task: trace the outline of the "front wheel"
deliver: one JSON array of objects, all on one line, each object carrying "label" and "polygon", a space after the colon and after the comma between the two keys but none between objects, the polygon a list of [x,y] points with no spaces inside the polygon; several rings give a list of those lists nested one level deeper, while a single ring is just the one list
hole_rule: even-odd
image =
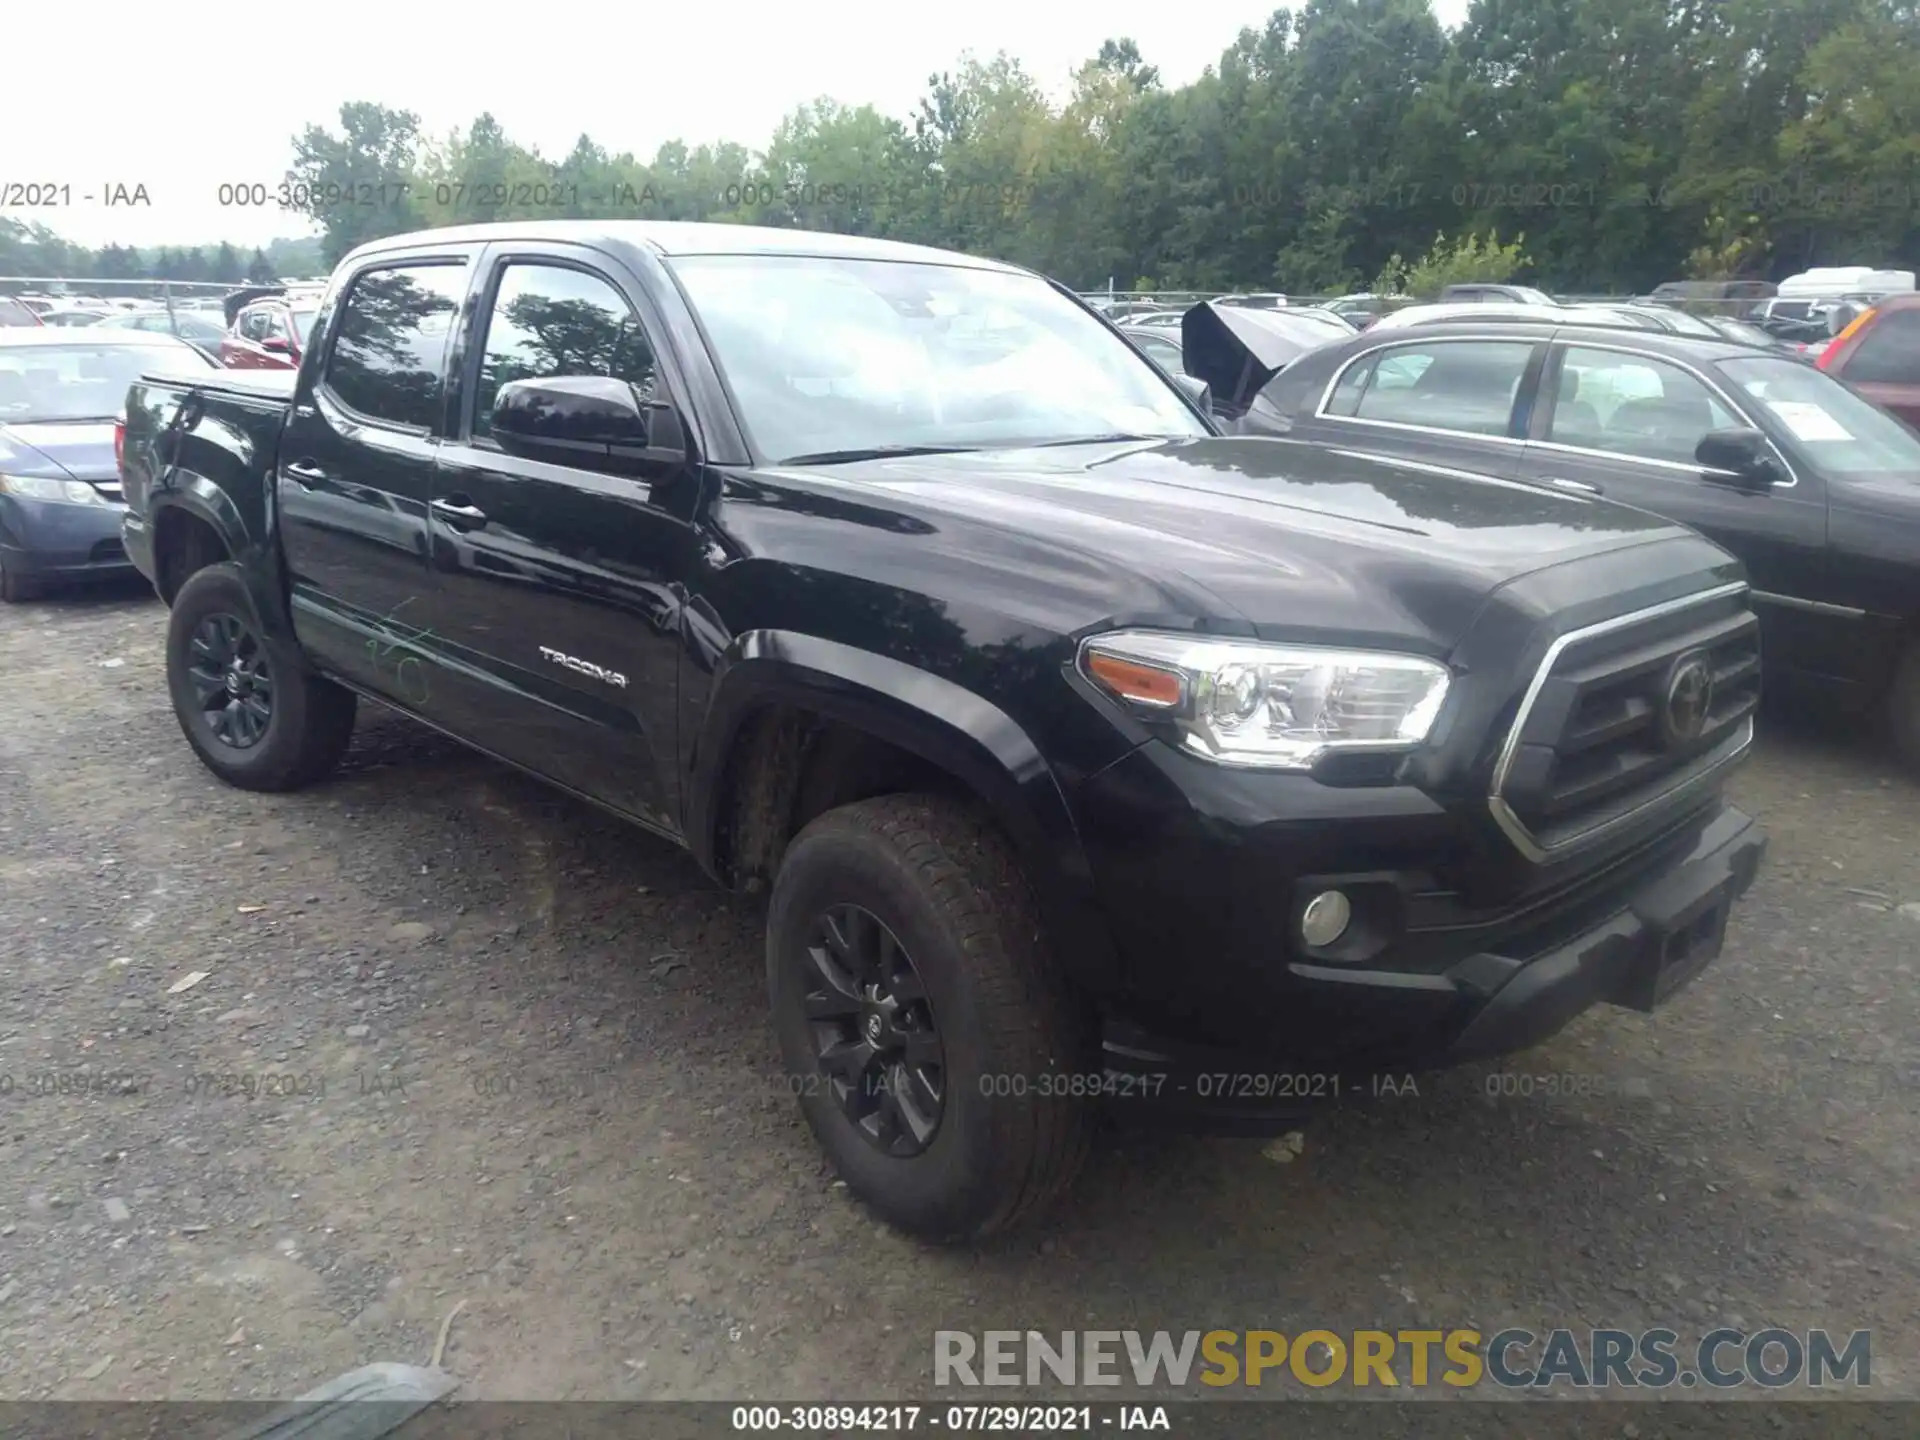
[{"label": "front wheel", "polygon": [[287,791],[315,781],[334,769],[350,741],[357,704],[353,693],[309,671],[297,650],[268,641],[237,566],[222,562],[197,571],[179,588],[170,611],[167,644],[167,676],[173,707],[186,739],[205,765],[228,784],[259,791]]},{"label": "front wheel", "polygon": [[773,888],[768,923],[769,989],[783,1058],[809,1124],[850,1189],[891,1225],[925,1238],[948,1243],[983,1238],[1038,1210],[1067,1189],[1085,1158],[1098,1088],[1099,1047],[1090,1014],[1057,973],[1029,887],[1005,841],[994,828],[952,801],[925,795],[896,795],[850,804],[813,820],[790,845]]}]

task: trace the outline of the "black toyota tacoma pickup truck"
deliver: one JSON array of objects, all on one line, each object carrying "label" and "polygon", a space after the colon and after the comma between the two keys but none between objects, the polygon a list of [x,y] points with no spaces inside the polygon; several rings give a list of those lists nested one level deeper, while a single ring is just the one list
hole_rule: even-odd
[{"label": "black toyota tacoma pickup truck", "polygon": [[731,226],[581,222],[452,228],[369,243],[335,272],[300,370],[135,384],[123,434],[127,550],[170,606],[167,680],[186,740],[215,774],[238,787],[284,791],[322,778],[347,749],[358,698],[378,700],[681,844],[724,887],[769,891],[766,961],[774,1027],[805,1116],[848,1184],[891,1223],[942,1240],[984,1236],[1064,1190],[1103,1109],[1211,1126],[1288,1126],[1344,1077],[1432,1069],[1532,1046],[1597,1002],[1650,1010],[1713,959],[1766,840],[1721,788],[1752,742],[1758,639],[1739,563],[1692,531],[1635,509],[1402,457],[1221,433],[1196,382],[1174,382],[1066,290],[1011,266],[877,240]]}]

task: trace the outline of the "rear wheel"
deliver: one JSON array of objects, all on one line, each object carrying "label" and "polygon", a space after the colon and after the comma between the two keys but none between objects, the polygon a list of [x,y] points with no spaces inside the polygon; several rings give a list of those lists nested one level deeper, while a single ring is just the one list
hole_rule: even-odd
[{"label": "rear wheel", "polygon": [[850,804],[812,821],[789,847],[774,887],[768,922],[769,987],[782,1054],[808,1122],[849,1188],[888,1223],[943,1243],[982,1238],[1019,1220],[1063,1193],[1084,1161],[1093,1115],[1100,1056],[1092,1017],[1057,974],[1029,888],[1007,844],[993,827],[954,802],[924,795],[897,795]]},{"label": "rear wheel", "polygon": [[269,641],[236,566],[226,562],[197,570],[178,590],[169,615],[167,669],[170,694],[179,724],[198,757],[220,778],[240,788],[265,791],[291,790],[315,781],[334,769],[350,741],[357,704],[353,693],[311,672],[296,649]]}]

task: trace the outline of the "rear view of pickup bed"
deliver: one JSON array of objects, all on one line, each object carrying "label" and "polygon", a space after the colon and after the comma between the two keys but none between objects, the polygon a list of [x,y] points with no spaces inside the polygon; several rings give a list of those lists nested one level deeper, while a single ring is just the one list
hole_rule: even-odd
[{"label": "rear view of pickup bed", "polygon": [[329,286],[299,373],[133,388],[125,443],[128,551],[171,605],[167,677],[183,734],[212,772],[234,785],[284,791],[321,778],[347,747],[359,697],[389,705],[681,845],[722,886],[770,893],[766,960],[774,1029],[804,1115],[850,1187],[893,1224],[947,1241],[987,1235],[1061,1194],[1104,1103],[1207,1125],[1290,1126],[1313,1096],[1217,1084],[1217,1077],[1421,1069],[1531,1046],[1595,1003],[1653,1009],[1710,965],[1766,839],[1721,793],[1751,743],[1759,677],[1757,629],[1740,565],[1700,535],[1639,510],[1354,449],[1233,436],[1098,315],[1042,278],[989,261],[871,240],[731,226],[574,224],[480,226],[385,239],[349,255]]}]

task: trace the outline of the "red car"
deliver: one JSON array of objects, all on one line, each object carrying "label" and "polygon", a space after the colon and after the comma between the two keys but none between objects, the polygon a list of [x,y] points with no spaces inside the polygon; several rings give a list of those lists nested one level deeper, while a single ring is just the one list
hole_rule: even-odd
[{"label": "red car", "polygon": [[1828,345],[1815,362],[1817,366],[1856,389],[1869,400],[1916,427],[1920,427],[1920,294],[1902,294],[1881,299],[1858,316]]},{"label": "red car", "polygon": [[272,291],[239,291],[227,298],[230,326],[219,347],[219,360],[226,368],[297,369],[318,310],[319,296]]}]

